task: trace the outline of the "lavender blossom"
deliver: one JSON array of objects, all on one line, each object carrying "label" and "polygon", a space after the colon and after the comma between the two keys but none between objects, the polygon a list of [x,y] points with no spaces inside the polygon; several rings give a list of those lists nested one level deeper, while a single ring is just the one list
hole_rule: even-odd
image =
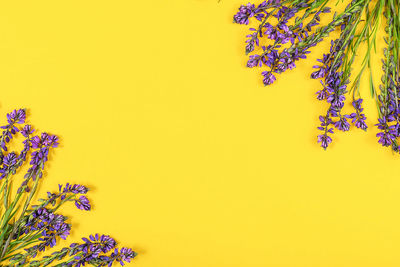
[{"label": "lavender blossom", "polygon": [[319,119],[321,123],[321,126],[318,127],[318,130],[320,130],[324,132],[318,136],[318,143],[321,143],[321,147],[324,148],[325,151],[326,149],[332,141],[332,138],[328,135],[329,133],[332,134],[334,133],[332,128],[329,126],[333,123],[331,119],[328,114],[327,116],[319,116]]},{"label": "lavender blossom", "polygon": [[393,125],[389,125],[389,122],[393,121],[390,118],[384,118],[378,119],[379,123],[375,125],[382,131],[375,135],[379,138],[378,143],[379,143],[383,146],[388,147],[386,146],[391,146],[394,141],[395,141],[397,132],[396,131],[396,127]]},{"label": "lavender blossom", "polygon": [[48,207],[49,205],[53,206],[60,205],[67,201],[71,201],[75,202],[75,206],[79,209],[88,211],[91,207],[87,197],[81,199],[79,195],[87,193],[89,189],[85,186],[78,184],[70,184],[68,183],[64,186],[59,183],[59,188],[58,192],[52,193],[47,191],[47,198],[38,200],[43,204],[31,206],[36,209]]},{"label": "lavender blossom", "polygon": [[0,146],[2,150],[7,151],[7,147],[6,144],[10,142],[14,135],[19,131],[18,127],[16,127],[16,124],[21,124],[25,122],[26,116],[25,109],[21,109],[17,110],[14,110],[10,113],[7,114],[7,118],[8,124],[4,126],[1,126],[2,129],[4,129],[0,140]]},{"label": "lavender blossom", "polygon": [[350,125],[347,120],[345,116],[342,117],[334,124],[336,129],[343,131],[349,131],[350,129]]},{"label": "lavender blossom", "polygon": [[275,7],[280,5],[280,0],[267,0],[269,1],[264,1],[256,7],[254,4],[248,3],[247,5],[243,5],[239,7],[239,9],[238,13],[234,15],[234,21],[235,23],[248,25],[249,24],[249,20],[251,17],[255,17],[256,19],[260,21],[264,18],[267,13],[266,10],[270,8]]},{"label": "lavender blossom", "polygon": [[17,162],[17,155],[13,152],[12,152],[8,154],[3,158],[3,167],[0,168],[0,172],[1,174],[0,179],[3,179],[8,174],[12,172],[13,172],[14,169]]},{"label": "lavender blossom", "polygon": [[[70,262],[68,266],[84,266],[86,263],[98,266],[111,266],[114,262],[118,262],[122,265],[124,265],[124,262],[129,262],[136,256],[135,252],[128,248],[121,248],[120,250],[116,247],[116,243],[114,239],[109,236],[105,235],[97,235],[90,235],[89,238],[81,238],[85,242],[82,244],[75,243],[70,246],[69,250],[71,255],[75,255],[74,260]],[[111,251],[113,252],[109,255],[105,254]]]},{"label": "lavender blossom", "polygon": [[261,74],[264,76],[264,81],[263,79],[264,85],[271,85],[276,79],[274,75],[273,76],[272,72],[270,72],[266,71]]},{"label": "lavender blossom", "polygon": [[253,17],[255,14],[255,5],[253,4],[248,3],[247,5],[242,5],[239,9],[238,13],[234,16],[234,22],[240,24],[249,24],[249,18]]},{"label": "lavender blossom", "polygon": [[354,100],[352,103],[353,106],[356,111],[355,113],[351,113],[350,115],[347,115],[347,118],[351,119],[353,124],[358,128],[362,129],[362,130],[366,131],[368,127],[365,122],[366,118],[365,114],[362,113],[363,109],[361,105],[363,101],[363,99],[359,98],[361,99]]},{"label": "lavender blossom", "polygon": [[78,200],[77,198],[75,201],[75,204],[78,209],[89,211],[91,208],[91,206],[89,200],[84,196],[80,196]]},{"label": "lavender blossom", "polygon": [[9,124],[15,124],[15,123],[19,124],[23,124],[25,121],[26,117],[26,113],[24,109],[18,109],[20,110],[15,110],[8,114],[7,115],[7,120]]},{"label": "lavender blossom", "polygon": [[[41,233],[42,238],[37,239],[42,242],[29,249],[39,252],[43,251],[48,247],[54,247],[57,243],[57,238],[59,237],[65,240],[69,236],[71,227],[65,222],[67,218],[62,215],[53,213],[53,212],[45,208],[41,208],[34,211],[28,218],[22,230],[26,234],[33,232],[37,232]],[[35,257],[36,253],[32,256]]]},{"label": "lavender blossom", "polygon": [[58,146],[58,137],[54,135],[50,135],[46,133],[42,133],[40,137],[39,136],[35,136],[30,140],[31,146],[34,150],[31,155],[32,155],[30,163],[31,166],[24,177],[28,180],[32,178],[34,181],[37,177],[42,178],[42,169],[44,168],[44,164],[48,161],[48,156],[50,148],[54,148]]}]

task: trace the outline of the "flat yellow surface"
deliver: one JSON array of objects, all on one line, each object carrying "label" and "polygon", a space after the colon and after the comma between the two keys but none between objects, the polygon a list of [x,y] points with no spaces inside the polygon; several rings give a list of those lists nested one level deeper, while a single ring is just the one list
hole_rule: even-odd
[{"label": "flat yellow surface", "polygon": [[[85,213],[71,207],[64,209],[73,223],[71,242],[91,233],[109,233],[124,245],[134,248],[140,255],[129,266],[148,267],[400,267],[400,183],[398,157],[376,143],[376,111],[372,101],[367,110],[369,129],[367,133],[354,128],[350,133],[335,133],[333,146],[324,152],[316,142],[318,115],[325,112],[327,106],[315,100],[315,92],[320,89],[319,81],[308,79],[316,60],[329,46],[327,42],[314,49],[310,60],[299,62],[297,69],[286,73],[271,87],[263,88],[259,69],[245,69],[246,58],[242,49],[247,26],[232,25],[232,17],[243,0],[218,0],[94,1],[3,1],[0,5],[0,114],[4,121],[6,112],[19,107],[28,107],[30,122],[38,128],[61,136],[62,144],[53,154],[41,193],[55,189],[58,183],[73,182],[89,185],[93,189],[89,196],[94,205],[94,211]],[[379,71],[381,66],[378,60],[374,68]],[[368,90],[364,90],[363,97],[369,98]]]}]

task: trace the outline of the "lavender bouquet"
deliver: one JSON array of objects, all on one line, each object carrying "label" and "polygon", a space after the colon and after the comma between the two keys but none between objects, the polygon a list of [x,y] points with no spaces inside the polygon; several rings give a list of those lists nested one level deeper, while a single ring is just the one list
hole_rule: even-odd
[{"label": "lavender bouquet", "polygon": [[[122,265],[135,257],[136,253],[129,248],[124,247],[119,249],[115,240],[107,235],[91,235],[87,238],[82,238],[82,243],[74,243],[55,252],[39,257],[40,254],[57,245],[60,239],[65,239],[70,235],[71,226],[68,222],[67,218],[58,212],[59,208],[68,202],[73,202],[78,209],[86,211],[91,210],[91,205],[86,195],[89,188],[78,184],[71,184],[59,185],[58,191],[52,193],[48,192],[46,197],[39,199],[38,203],[32,204],[32,200],[37,192],[39,182],[43,176],[43,171],[48,159],[50,151],[58,146],[58,137],[47,133],[35,134],[31,125],[25,124],[26,114],[25,109],[19,109],[7,114],[7,124],[1,127],[3,130],[0,139],[0,193],[3,202],[0,207],[0,266],[46,266],[52,264],[52,266],[83,266],[87,265],[100,266],[112,266],[113,263],[118,262]],[[23,148],[19,153],[11,151],[11,141],[19,133],[24,137]],[[29,164],[29,168],[18,187],[11,186],[24,163]]]},{"label": "lavender bouquet", "polygon": [[[321,25],[321,16],[331,16],[331,10],[329,6],[337,2],[332,0],[268,0],[257,5],[249,3],[240,7],[238,13],[234,15],[234,23],[248,25],[254,19],[251,23],[258,26],[250,28],[250,32],[247,36],[245,52],[250,55],[246,66],[250,68],[258,67],[267,69],[262,72],[264,86],[268,86],[275,82],[277,75],[296,67],[296,61],[307,58],[311,48],[317,45],[333,31],[338,31],[339,37],[331,42],[330,50],[319,59],[314,71],[311,75],[311,79],[319,79],[322,85],[316,96],[318,100],[327,102],[327,110],[319,117],[320,123],[318,141],[325,150],[332,141],[332,135],[335,129],[341,131],[350,131],[350,122],[357,128],[367,131],[366,117],[363,113],[362,100],[360,92],[360,81],[366,72],[370,82],[369,89],[371,96],[375,98],[378,109],[379,117],[377,121],[379,143],[386,147],[391,147],[393,151],[399,152],[398,138],[400,137],[400,108],[399,104],[400,92],[399,61],[400,47],[400,4],[398,0],[352,0],[342,12],[334,13],[326,25]],[[386,45],[382,62],[383,76],[378,90],[375,88],[371,66],[371,53],[376,51],[376,42],[377,32],[380,27],[384,28],[386,33],[384,38]],[[360,69],[352,78],[353,65],[358,49],[362,43],[367,47]],[[352,102],[353,112],[346,114],[343,110],[345,103],[349,97]]]}]

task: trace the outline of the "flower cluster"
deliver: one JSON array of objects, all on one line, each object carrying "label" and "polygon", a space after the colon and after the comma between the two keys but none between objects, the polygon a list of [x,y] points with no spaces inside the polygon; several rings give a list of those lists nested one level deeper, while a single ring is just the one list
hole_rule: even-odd
[{"label": "flower cluster", "polygon": [[399,65],[395,63],[399,61],[394,58],[399,55],[394,51],[400,44],[394,37],[397,33],[396,30],[394,17],[388,15],[394,10],[389,10],[386,15],[387,23],[386,32],[389,38],[384,40],[389,47],[384,49],[385,61],[384,59],[382,68],[384,73],[382,77],[381,93],[378,98],[380,117],[376,125],[380,131],[377,135],[379,139],[378,142],[383,146],[387,147],[391,146],[394,152],[399,152],[398,139],[400,136],[400,107],[399,103],[400,95],[400,74]]},{"label": "flower cluster", "polygon": [[117,262],[124,266],[126,262],[130,262],[137,254],[132,249],[124,247],[120,249],[116,247],[117,244],[115,240],[109,236],[96,234],[94,235],[90,235],[89,238],[82,238],[83,243],[72,243],[69,247],[65,247],[59,251],[54,252],[49,256],[45,256],[41,261],[31,261],[28,266],[45,266],[57,261],[63,260],[66,256],[73,256],[70,260],[54,265],[61,267],[70,267],[74,266],[78,267],[87,265],[100,266],[112,266],[112,264]]},{"label": "flower cluster", "polygon": [[[42,260],[30,261],[28,266],[45,266],[57,261],[61,261],[67,256],[71,257],[70,260],[59,263],[55,266],[71,267],[74,266],[76,267],[88,265],[101,266],[111,266],[115,263],[119,263],[121,265],[125,265],[125,262],[130,262],[138,254],[128,247],[117,248],[117,243],[114,239],[107,235],[102,235],[97,234],[93,235],[90,235],[89,238],[82,238],[83,242],[81,243],[72,243],[69,247],[65,247],[59,251],[54,252],[49,256],[44,256]],[[14,257],[13,261],[18,262],[23,265],[26,264],[26,257],[22,256],[27,255],[31,256],[36,254],[36,250],[32,248],[26,250],[26,254],[19,254]]]},{"label": "flower cluster", "polygon": [[260,21],[268,14],[266,10],[274,7],[279,5],[280,4],[280,0],[269,0],[263,2],[256,7],[254,4],[249,3],[245,5],[240,6],[238,13],[234,15],[234,21],[235,23],[248,25],[249,24],[249,20],[251,17],[255,17],[255,18]]},{"label": "flower cluster", "polygon": [[50,148],[56,148],[58,145],[58,137],[54,135],[50,135],[47,133],[43,133],[39,136],[35,136],[30,140],[32,149],[35,149],[31,154],[31,159],[30,163],[31,167],[25,176],[25,178],[32,178],[34,181],[37,177],[41,178],[43,173],[39,170],[44,168],[44,164],[48,161],[48,156]]},{"label": "flower cluster", "polygon": [[366,118],[365,114],[362,113],[364,109],[361,107],[363,100],[361,99],[360,99],[353,101],[353,103],[352,104],[356,112],[354,112],[349,115],[348,114],[348,118],[352,120],[352,122],[356,127],[365,131],[366,131],[368,127],[365,121],[366,119]]},{"label": "flower cluster", "polygon": [[24,231],[23,234],[27,234],[37,232],[41,234],[41,237],[37,240],[41,242],[40,243],[30,248],[35,254],[35,257],[37,252],[45,251],[46,247],[54,247],[57,243],[57,238],[59,237],[65,240],[69,236],[71,228],[69,224],[65,222],[67,218],[61,214],[57,214],[45,208],[41,208],[32,212],[28,218],[25,224],[21,230]]},{"label": "flower cluster", "polygon": [[346,18],[345,22],[341,26],[341,33],[340,37],[331,43],[330,53],[323,55],[322,59],[317,60],[322,64],[314,66],[317,70],[311,74],[311,79],[319,79],[324,89],[317,91],[317,99],[326,101],[329,105],[325,118],[319,128],[322,132],[318,137],[318,141],[325,150],[332,140],[327,134],[333,134],[333,127],[328,132],[325,128],[332,124],[336,129],[344,132],[350,130],[349,118],[356,127],[366,130],[365,115],[361,113],[364,109],[361,107],[362,99],[354,99],[352,104],[356,112],[348,115],[344,114],[342,110],[345,104],[347,88],[349,81],[350,72],[343,69],[343,62],[345,55],[343,52],[349,44],[354,39],[354,29],[355,25],[353,21],[359,14],[355,13]]},{"label": "flower cluster", "polygon": [[23,124],[24,123],[26,118],[26,114],[24,109],[18,109],[20,110],[15,110],[8,114],[7,115],[7,120],[8,124],[4,126],[0,126],[3,130],[0,142],[0,146],[3,151],[7,151],[7,143],[9,143],[13,137],[19,130],[17,126],[15,125],[19,124]]},{"label": "flower cluster", "polygon": [[[365,131],[368,127],[362,105],[363,101],[360,91],[360,82],[366,69],[370,69],[370,91],[372,96],[376,97],[379,110],[379,117],[377,126],[380,131],[377,135],[380,144],[391,147],[394,151],[399,152],[398,139],[400,135],[400,74],[400,21],[394,18],[399,18],[400,3],[393,1],[380,1],[372,3],[367,0],[351,0],[343,12],[334,14],[330,22],[325,25],[321,25],[321,16],[331,11],[327,5],[334,0],[287,0],[285,1],[264,1],[261,5],[248,4],[239,8],[239,12],[234,16],[234,22],[240,24],[250,24],[250,19],[256,17],[258,27],[251,27],[246,42],[246,54],[251,53],[247,62],[249,68],[259,67],[268,68],[262,72],[264,86],[268,86],[276,81],[277,75],[296,67],[296,61],[307,58],[310,48],[315,46],[327,37],[332,31],[339,30],[340,34],[339,38],[331,42],[331,47],[329,53],[323,55],[311,76],[312,79],[319,79],[323,88],[317,92],[317,99],[326,102],[328,106],[327,110],[319,118],[321,123],[318,129],[323,132],[318,136],[318,142],[325,150],[332,142],[332,136],[334,129],[346,132],[350,130],[352,123],[355,127]],[[376,37],[381,21],[385,21],[386,36],[385,41],[387,46],[384,51],[382,84],[379,95],[375,89],[371,67],[371,48],[375,46]],[[352,65],[355,61],[356,52],[362,43],[367,43],[367,50],[359,72],[351,83],[352,72]],[[344,113],[348,93],[352,93],[351,107],[355,110],[349,114]],[[382,15],[386,16],[386,20],[380,20]],[[256,52],[257,47],[261,47],[260,52]]]},{"label": "flower cluster", "polygon": [[[70,184],[68,183],[64,186],[60,184],[58,192],[56,193],[47,192],[47,199],[39,199],[40,202],[44,202],[38,206],[42,207],[50,204],[54,207],[56,204],[60,205],[67,201],[74,201],[77,208],[81,210],[90,211],[91,207],[90,203],[86,196],[83,196],[90,190],[85,186],[78,184]],[[35,207],[37,206],[32,206]]]},{"label": "flower cluster", "polygon": [[[111,266],[115,261],[122,265],[135,257],[136,253],[128,248],[117,248],[117,244],[114,239],[106,235],[93,235],[88,239],[84,238],[84,244],[73,244],[69,247],[54,253],[50,256],[45,256],[40,259],[36,259],[40,253],[57,245],[59,239],[67,239],[71,230],[71,226],[64,215],[55,212],[67,202],[73,202],[78,209],[86,211],[91,210],[91,205],[86,195],[89,189],[85,186],[78,184],[59,185],[58,192],[48,192],[46,198],[39,199],[37,204],[32,205],[31,202],[37,192],[39,181],[43,176],[43,171],[48,160],[52,149],[58,147],[59,141],[57,136],[46,133],[35,135],[33,127],[25,123],[26,113],[25,109],[19,109],[7,114],[7,125],[1,127],[3,131],[0,140],[0,193],[3,197],[4,209],[0,221],[0,265],[13,266],[45,266],[57,261],[57,266],[82,266],[87,263],[98,266]],[[24,163],[28,163],[29,167],[14,197],[11,194],[11,184],[13,176]],[[19,132],[24,138],[21,152],[11,151],[11,141]]]},{"label": "flower cluster", "polygon": [[[324,7],[318,10],[314,10],[314,5],[309,1],[295,1],[292,5],[286,6],[279,1],[265,1],[256,8],[254,5],[241,6],[238,13],[234,17],[235,22],[241,24],[248,24],[251,17],[255,16],[258,20],[262,21],[258,28],[250,28],[251,33],[247,36],[246,54],[250,53],[254,51],[255,47],[259,46],[263,37],[272,44],[261,45],[262,53],[258,54],[250,55],[247,63],[247,67],[261,67],[264,65],[270,69],[262,72],[264,85],[271,85],[276,79],[276,74],[280,74],[288,70],[296,67],[295,62],[301,59],[305,59],[307,54],[311,52],[308,50],[322,40],[319,35],[314,34],[310,34],[313,28],[319,24],[321,14],[330,12],[330,8]],[[302,10],[306,10],[304,16],[297,16],[294,23],[288,23]],[[271,17],[275,18],[277,22],[274,26],[266,20]],[[312,15],[311,20],[307,23],[303,22]],[[282,46],[288,43],[292,45],[288,48]],[[261,14],[263,11],[262,16],[257,17],[256,14]]]},{"label": "flower cluster", "polygon": [[[116,241],[109,236],[105,235],[90,235],[89,238],[81,238],[85,242],[81,244],[75,243],[70,245],[71,250],[72,248],[71,254],[76,255],[73,262],[69,262],[70,266],[83,266],[87,263],[92,264],[96,266],[111,266],[112,263],[116,261],[121,263],[122,266],[124,261],[128,262],[136,256],[135,252],[128,248],[122,248],[120,249],[116,248]],[[107,255],[110,251],[111,255]]]}]

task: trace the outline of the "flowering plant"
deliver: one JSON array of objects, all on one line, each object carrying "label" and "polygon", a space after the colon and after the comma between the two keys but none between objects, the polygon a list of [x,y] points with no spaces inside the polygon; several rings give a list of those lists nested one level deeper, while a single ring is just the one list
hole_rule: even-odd
[{"label": "flowering plant", "polygon": [[[317,99],[328,103],[328,108],[319,118],[321,125],[317,128],[322,132],[318,137],[318,141],[325,150],[332,141],[332,135],[335,129],[342,131],[349,131],[351,122],[355,127],[364,130],[368,128],[362,106],[363,100],[360,93],[360,82],[366,70],[369,69],[370,93],[376,100],[379,116],[377,126],[380,131],[377,135],[379,143],[386,147],[391,147],[393,151],[399,152],[398,140],[400,136],[400,79],[399,75],[400,61],[400,3],[396,0],[352,0],[342,13],[334,13],[329,23],[321,26],[321,17],[331,13],[331,8],[327,6],[333,0],[267,0],[257,5],[249,3],[240,7],[238,13],[234,15],[234,23],[249,25],[251,18],[258,22],[256,27],[251,27],[246,42],[246,54],[251,54],[247,63],[248,68],[261,67],[268,69],[262,72],[264,85],[270,85],[275,82],[277,75],[296,67],[296,61],[306,58],[310,52],[310,48],[314,47],[335,30],[339,30],[339,37],[331,42],[330,51],[325,54],[318,60],[319,64],[313,67],[317,70],[311,74],[311,78],[320,80],[322,87],[317,93]],[[376,38],[378,30],[384,22],[386,35],[384,39],[386,43],[382,67],[383,73],[379,90],[375,89],[371,66],[371,52],[376,50]],[[350,82],[351,73],[357,50],[363,42],[367,47],[361,67],[354,79]],[[354,112],[345,115],[343,109],[346,101],[347,95],[351,95]]]},{"label": "flowering plant", "polygon": [[[70,235],[71,226],[68,222],[66,217],[56,211],[67,202],[73,202],[78,209],[86,211],[91,210],[91,205],[86,195],[89,188],[78,184],[71,184],[59,185],[58,191],[52,193],[48,192],[46,197],[38,200],[37,204],[30,203],[37,192],[39,182],[43,176],[43,171],[48,159],[50,151],[58,146],[59,141],[57,136],[45,133],[35,136],[33,126],[25,124],[26,114],[25,109],[19,109],[7,114],[7,125],[0,127],[3,129],[0,139],[0,193],[3,202],[0,208],[0,266],[46,266],[52,264],[56,266],[83,266],[87,264],[97,266],[112,266],[113,262],[118,262],[122,265],[135,257],[136,253],[129,248],[118,248],[115,240],[107,235],[91,235],[87,238],[82,238],[82,243],[74,243],[55,252],[37,259],[39,254],[57,245],[59,239],[65,239]],[[23,165],[29,162],[29,167],[14,195],[12,193],[13,189],[12,184],[13,178],[20,170]],[[10,150],[12,140],[19,132],[24,138],[22,151],[18,153]]]}]

